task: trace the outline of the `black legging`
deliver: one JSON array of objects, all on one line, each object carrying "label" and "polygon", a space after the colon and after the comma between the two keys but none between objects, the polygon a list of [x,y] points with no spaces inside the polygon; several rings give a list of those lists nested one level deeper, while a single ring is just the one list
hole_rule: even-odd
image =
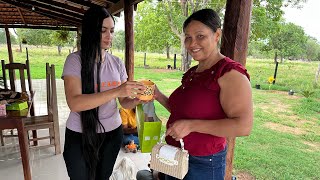
[{"label": "black legging", "polygon": [[[89,171],[83,157],[82,150],[81,145],[82,147],[82,137],[81,133],[75,132],[66,128],[65,138],[65,142],[63,155],[66,165],[68,173],[70,180],[89,180]],[[96,180],[104,180],[109,179],[112,173],[114,165],[120,149],[122,142],[123,133],[122,126],[119,126],[118,128],[112,131],[105,133],[105,138],[102,146],[99,153],[101,158],[97,166],[96,176]]]}]

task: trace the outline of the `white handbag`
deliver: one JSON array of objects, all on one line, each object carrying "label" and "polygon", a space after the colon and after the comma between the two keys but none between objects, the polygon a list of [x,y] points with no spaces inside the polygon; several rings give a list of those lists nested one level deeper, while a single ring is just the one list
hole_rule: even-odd
[{"label": "white handbag", "polygon": [[152,169],[182,180],[187,173],[188,171],[188,166],[189,156],[188,151],[184,149],[184,143],[182,139],[180,139],[181,148],[176,147],[162,143],[165,136],[164,134],[161,138],[160,142],[157,144],[152,148],[151,157],[150,168]]}]

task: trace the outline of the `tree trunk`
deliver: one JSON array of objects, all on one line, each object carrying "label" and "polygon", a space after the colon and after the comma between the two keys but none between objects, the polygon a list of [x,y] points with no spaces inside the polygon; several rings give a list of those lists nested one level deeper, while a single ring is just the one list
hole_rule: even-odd
[{"label": "tree trunk", "polygon": [[[191,61],[191,57],[188,53],[185,47],[184,42],[184,33],[181,33],[180,39],[181,43],[182,59],[181,67],[182,71],[186,72],[190,67]],[[185,1],[182,7],[184,16],[187,17],[188,17],[188,3],[189,2]]]},{"label": "tree trunk", "polygon": [[19,52],[22,52],[22,44],[23,43],[19,42]]},{"label": "tree trunk", "polygon": [[318,82],[320,74],[320,65],[319,63],[318,69],[315,76],[315,83],[318,84]]},{"label": "tree trunk", "polygon": [[170,46],[167,42],[166,49],[167,59],[170,59]]},{"label": "tree trunk", "polygon": [[58,45],[58,54],[61,55],[61,51],[62,47],[61,45]]},{"label": "tree trunk", "polygon": [[277,51],[275,53],[274,62],[276,65],[278,58]]},{"label": "tree trunk", "polygon": [[182,58],[181,63],[181,70],[185,72],[190,68],[191,62],[192,57],[189,55],[184,45],[184,35],[182,34],[180,38],[181,44],[181,54]]}]

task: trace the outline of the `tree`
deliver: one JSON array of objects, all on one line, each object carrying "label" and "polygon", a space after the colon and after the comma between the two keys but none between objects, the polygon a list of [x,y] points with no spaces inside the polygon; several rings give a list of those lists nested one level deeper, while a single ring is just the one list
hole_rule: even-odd
[{"label": "tree", "polygon": [[[184,35],[182,31],[182,25],[184,21],[191,13],[203,8],[211,8],[220,14],[223,20],[223,13],[225,9],[226,0],[182,0],[179,1],[165,0],[160,1],[144,1],[150,9],[142,8],[141,12],[139,12],[140,6],[143,6],[143,3],[139,3],[136,22],[136,29],[147,29],[143,31],[136,31],[136,33],[145,33],[144,38],[136,38],[138,39],[137,43],[141,42],[145,42],[144,46],[151,47],[151,43],[160,43],[157,38],[150,42],[148,39],[152,37],[151,35],[159,34],[163,35],[163,26],[169,25],[170,30],[164,32],[176,34],[174,35],[179,38],[182,58],[182,70],[185,71],[190,68],[191,58],[187,53],[184,46]],[[291,6],[299,8],[307,0],[253,0],[253,7],[251,29],[251,39],[257,41],[261,40],[267,42],[269,41],[271,35],[279,31],[283,13],[281,9],[282,7]],[[150,17],[151,20],[147,20],[147,25],[141,25],[143,26],[151,25],[147,28],[139,27],[140,22],[143,24],[144,19]],[[169,37],[162,36],[161,40]],[[167,19],[167,23],[162,21]],[[159,28],[162,32],[158,31]],[[140,48],[144,48],[139,46],[138,46]]]},{"label": "tree", "polygon": [[[7,42],[5,29],[4,28],[0,28],[0,44],[6,44]],[[15,43],[16,41],[16,39],[14,35],[9,31],[11,42],[11,43]]]},{"label": "tree", "polygon": [[0,28],[0,44],[5,44],[6,42],[6,36],[5,32],[3,28]]},{"label": "tree", "polygon": [[320,44],[318,44],[317,40],[315,38],[309,37],[306,43],[306,57],[308,60],[315,61],[320,60],[319,58],[320,50]]},{"label": "tree", "polygon": [[50,38],[48,38],[53,31],[52,30],[36,29],[17,29],[17,33],[19,38],[19,42],[25,42],[30,45],[37,45],[35,46],[42,45],[51,45],[51,41]]},{"label": "tree", "polygon": [[253,0],[252,16],[251,21],[251,33],[250,40],[263,40],[268,39],[271,35],[280,30],[280,22],[281,24],[283,20],[282,18],[284,13],[282,9],[280,8],[289,6],[297,8],[301,8],[302,6],[307,0]]},{"label": "tree", "polygon": [[168,23],[169,21],[170,28],[174,34],[179,37],[180,41],[181,52],[182,58],[181,68],[184,72],[185,71],[189,69],[191,64],[191,58],[188,54],[184,46],[184,34],[182,30],[182,27],[183,23],[188,16],[192,13],[200,9],[207,8],[211,8],[213,9],[220,14],[221,14],[224,9],[226,2],[226,0],[186,0],[178,1],[164,0],[162,1],[161,1],[164,13],[167,17]]},{"label": "tree", "polygon": [[168,23],[167,18],[165,14],[161,5],[156,2],[143,2],[139,3],[139,7],[137,11],[137,15],[135,17],[135,46],[137,50],[144,51],[155,51],[160,52],[166,49],[167,58],[170,59],[170,48],[173,46],[179,46],[179,41],[178,36],[175,35],[171,30]]},{"label": "tree", "polygon": [[122,50],[123,51],[125,47],[125,32],[122,30],[118,30],[120,31],[116,31],[114,36],[112,44],[113,48],[115,48],[119,50]]},{"label": "tree", "polygon": [[280,26],[280,28],[279,32],[272,34],[271,33],[270,41],[268,42],[266,50],[273,50],[281,56],[281,62],[284,57],[291,58],[300,58],[304,56],[306,46],[307,38],[302,27],[296,25],[292,23],[285,23]]},{"label": "tree", "polygon": [[65,30],[55,30],[57,31],[53,31],[53,32],[50,36],[51,42],[52,44],[57,45],[58,50],[58,54],[61,55],[61,51],[63,46],[68,45],[73,45],[71,46],[75,47],[75,41],[76,35],[74,31],[72,34],[72,32]]},{"label": "tree", "polygon": [[179,1],[164,0],[160,1],[145,1],[145,3],[139,3],[137,14],[136,22],[136,36],[138,48],[144,50],[152,49],[150,48],[160,50],[159,44],[162,48],[165,45],[168,58],[170,47],[175,46],[181,46],[182,64],[181,69],[185,71],[190,68],[191,61],[191,57],[187,55],[187,53],[184,47],[184,35],[182,31],[182,25],[187,16],[193,12],[200,9],[208,7],[214,8],[218,12],[222,12],[223,8],[225,4],[225,0],[185,0]]}]

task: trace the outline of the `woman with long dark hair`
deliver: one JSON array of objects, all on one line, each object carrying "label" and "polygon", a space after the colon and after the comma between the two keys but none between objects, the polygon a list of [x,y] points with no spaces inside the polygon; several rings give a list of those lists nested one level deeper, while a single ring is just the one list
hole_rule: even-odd
[{"label": "woman with long dark hair", "polygon": [[127,81],[127,74],[123,62],[118,58],[105,51],[111,47],[114,30],[114,19],[104,7],[91,7],[85,14],[82,23],[81,50],[71,54],[67,57],[64,67],[62,77],[64,81],[66,100],[71,112],[70,113],[66,124],[65,143],[63,156],[65,161],[69,177],[73,180],[105,180],[110,178],[118,153],[120,149],[123,135],[121,120],[117,106],[117,97],[122,107],[127,108],[134,108],[141,100],[132,97],[142,93],[145,88],[141,83],[132,81]]}]

